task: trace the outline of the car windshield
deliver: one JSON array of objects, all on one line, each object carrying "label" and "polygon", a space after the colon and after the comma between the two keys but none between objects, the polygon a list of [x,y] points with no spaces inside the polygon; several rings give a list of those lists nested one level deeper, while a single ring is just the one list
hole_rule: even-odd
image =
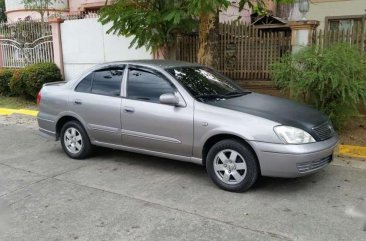
[{"label": "car windshield", "polygon": [[178,67],[166,69],[166,71],[170,74],[177,80],[190,92],[192,96],[198,100],[202,101],[216,99],[224,99],[236,97],[249,93],[241,88],[232,81],[226,77],[211,69],[204,67],[198,66],[193,67]]}]

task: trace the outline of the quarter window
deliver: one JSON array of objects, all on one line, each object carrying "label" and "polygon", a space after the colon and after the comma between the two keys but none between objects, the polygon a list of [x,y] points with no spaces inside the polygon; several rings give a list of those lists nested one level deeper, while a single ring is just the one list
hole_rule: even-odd
[{"label": "quarter window", "polygon": [[127,85],[127,97],[131,99],[142,100],[159,103],[159,97],[163,94],[176,92],[175,87],[165,77],[158,73],[150,70],[140,69],[134,68],[130,68],[129,71]]},{"label": "quarter window", "polygon": [[103,69],[105,70],[101,70],[94,72],[94,78],[93,80],[91,92],[95,94],[105,95],[112,96],[120,96],[121,83],[123,75],[123,70],[121,69]]},{"label": "quarter window", "polygon": [[83,92],[88,93],[91,91],[92,81],[94,73],[91,73],[87,76],[81,81],[80,82],[77,86],[75,90],[75,91],[79,92]]}]

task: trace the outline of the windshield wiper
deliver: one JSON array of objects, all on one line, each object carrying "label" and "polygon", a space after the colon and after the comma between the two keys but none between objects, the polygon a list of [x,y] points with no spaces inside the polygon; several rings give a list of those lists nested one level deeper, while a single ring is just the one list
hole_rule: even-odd
[{"label": "windshield wiper", "polygon": [[194,96],[198,99],[204,100],[213,99],[224,99],[236,97],[242,96],[247,94],[252,93],[249,91],[232,91],[225,94],[226,95],[218,94],[207,94]]},{"label": "windshield wiper", "polygon": [[200,95],[194,96],[198,99],[222,99],[226,97],[227,96],[216,94],[203,94],[205,95]]},{"label": "windshield wiper", "polygon": [[223,96],[226,97],[237,97],[245,95],[251,93],[250,91],[232,91],[227,93]]}]

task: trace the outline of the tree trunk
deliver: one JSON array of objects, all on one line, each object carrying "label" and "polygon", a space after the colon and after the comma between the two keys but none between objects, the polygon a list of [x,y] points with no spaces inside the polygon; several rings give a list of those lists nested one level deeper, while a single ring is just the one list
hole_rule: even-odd
[{"label": "tree trunk", "polygon": [[218,12],[216,13],[205,13],[200,15],[199,30],[199,48],[197,57],[200,64],[211,67],[217,69],[219,64],[219,23],[219,16]]}]

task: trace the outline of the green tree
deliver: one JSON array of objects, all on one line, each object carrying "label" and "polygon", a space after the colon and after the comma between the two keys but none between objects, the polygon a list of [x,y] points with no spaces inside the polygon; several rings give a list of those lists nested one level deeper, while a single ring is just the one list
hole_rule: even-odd
[{"label": "green tree", "polygon": [[[130,46],[140,47],[144,46],[149,50],[156,51],[160,49],[164,49],[165,55],[169,52],[169,48],[173,42],[174,34],[178,32],[183,33],[198,27],[199,35],[199,41],[198,62],[202,64],[214,67],[217,66],[215,62],[218,58],[216,49],[218,44],[218,14],[220,10],[225,10],[230,4],[230,0],[126,0],[114,0],[111,5],[103,7],[100,14],[100,20],[102,24],[112,24],[108,32],[125,36],[134,36]],[[266,0],[240,0],[239,5],[240,11],[247,7],[259,13],[265,13],[265,4]],[[295,0],[272,0],[281,3],[287,3],[292,2]]]},{"label": "green tree", "polygon": [[165,57],[168,52],[171,43],[172,43],[175,31],[181,32],[190,31],[195,27],[197,22],[192,15],[189,15],[187,10],[186,1],[152,0],[116,0],[113,5],[104,7],[100,13],[100,21],[104,24],[111,23],[112,25],[108,32],[129,37],[130,36],[134,36],[130,46],[130,47],[134,46],[138,48],[145,46],[149,50],[154,52],[161,49],[165,50]]},{"label": "green tree", "polygon": [[49,13],[49,10],[51,6],[55,3],[59,2],[63,2],[63,0],[22,0],[22,4],[23,3],[25,8],[39,13],[41,16],[41,22],[43,23],[46,16],[45,17],[46,13],[48,17]]},{"label": "green tree", "polygon": [[5,12],[6,11],[5,6],[5,0],[0,0],[0,22],[5,22],[7,19]]}]

